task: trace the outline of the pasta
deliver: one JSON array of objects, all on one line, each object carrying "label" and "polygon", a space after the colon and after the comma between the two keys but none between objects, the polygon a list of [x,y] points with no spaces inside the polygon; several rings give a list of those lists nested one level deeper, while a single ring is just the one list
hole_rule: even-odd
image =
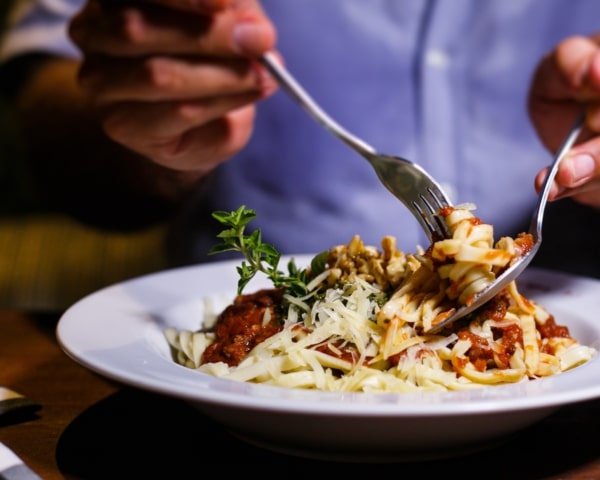
[{"label": "pasta", "polygon": [[411,392],[459,390],[526,381],[558,374],[587,362],[597,353],[593,348],[583,345],[571,336],[567,327],[556,324],[554,317],[539,304],[522,296],[514,282],[484,306],[435,335],[424,333],[462,305],[466,305],[516,259],[528,251],[533,242],[529,234],[521,234],[515,238],[503,237],[494,244],[493,228],[473,215],[474,205],[464,205],[440,211],[453,237],[432,243],[427,250],[418,248],[416,254],[399,251],[394,236],[383,237],[380,249],[365,245],[357,234],[347,245],[337,246],[328,251],[325,268],[320,272],[306,271],[310,280],[306,295],[298,297],[281,288],[268,289],[249,295],[241,295],[217,317],[213,327],[192,332],[167,328],[165,334],[177,363],[204,373],[237,381],[262,383],[284,387],[349,392]]}]

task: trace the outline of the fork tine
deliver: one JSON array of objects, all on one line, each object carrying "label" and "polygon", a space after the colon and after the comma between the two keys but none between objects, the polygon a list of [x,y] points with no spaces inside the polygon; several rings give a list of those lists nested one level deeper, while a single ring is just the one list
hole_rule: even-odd
[{"label": "fork tine", "polygon": [[451,237],[451,234],[445,221],[439,214],[440,209],[449,206],[442,195],[429,187],[425,190],[428,196],[424,193],[419,194],[420,202],[413,200],[412,204],[414,208],[418,212],[422,219],[424,224],[429,232],[430,239],[433,241]]}]

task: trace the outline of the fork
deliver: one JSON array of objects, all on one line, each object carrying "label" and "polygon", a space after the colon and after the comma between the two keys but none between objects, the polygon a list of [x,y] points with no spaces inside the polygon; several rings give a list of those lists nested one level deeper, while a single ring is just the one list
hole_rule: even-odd
[{"label": "fork", "polygon": [[530,250],[516,261],[475,297],[471,303],[458,309],[454,314],[429,329],[425,334],[433,334],[448,326],[453,322],[472,312],[490,300],[511,282],[517,278],[531,262],[541,246],[542,236],[543,218],[548,197],[551,186],[561,160],[571,148],[581,132],[585,119],[585,112],[581,112],[577,118],[556,154],[543,182],[531,220],[528,232],[532,235],[534,242]]},{"label": "fork", "polygon": [[[269,52],[261,56],[261,61],[286,92],[304,108],[313,118],[330,132],[356,151],[370,162],[382,183],[402,202],[406,205],[424,229],[432,243],[452,236],[444,220],[438,215],[439,209],[453,206],[438,183],[419,165],[400,157],[377,153],[373,147],[347,131],[325,113],[288,71],[278,62],[273,54]],[[570,149],[578,137],[584,124],[585,115],[583,111],[575,122],[563,143],[557,152],[544,180],[530,224],[529,232],[533,237],[534,243],[529,251],[498,276],[493,282],[475,296],[472,302],[459,308],[449,317],[427,330],[424,334],[434,334],[475,310],[491,299],[524,271],[541,246],[543,217],[551,185],[558,169],[560,161]]]},{"label": "fork", "polygon": [[289,72],[278,61],[272,52],[266,52],[260,59],[262,63],[283,89],[321,125],[332,134],[349,146],[370,162],[380,180],[387,189],[403,203],[416,218],[432,242],[451,237],[450,233],[444,219],[437,214],[441,208],[452,206],[439,184],[419,165],[400,157],[379,153],[371,146],[361,139],[350,133],[329,116],[311,97]]}]

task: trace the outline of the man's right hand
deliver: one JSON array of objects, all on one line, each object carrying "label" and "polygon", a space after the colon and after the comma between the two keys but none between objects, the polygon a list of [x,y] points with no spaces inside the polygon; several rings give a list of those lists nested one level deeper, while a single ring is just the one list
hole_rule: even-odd
[{"label": "man's right hand", "polygon": [[252,132],[256,102],[272,94],[278,86],[256,59],[259,55],[275,47],[276,31],[256,0],[116,0],[89,0],[70,23],[70,35],[84,56],[78,79],[101,117],[103,127],[108,136],[129,149],[171,169],[203,175],[244,147]]}]

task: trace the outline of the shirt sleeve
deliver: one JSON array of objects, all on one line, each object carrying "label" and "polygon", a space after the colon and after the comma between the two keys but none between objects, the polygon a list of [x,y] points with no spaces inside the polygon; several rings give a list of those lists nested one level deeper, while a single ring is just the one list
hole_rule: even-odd
[{"label": "shirt sleeve", "polygon": [[80,55],[78,50],[68,37],[67,32],[68,21],[78,10],[83,4],[82,0],[18,0],[9,15],[6,28],[0,43],[0,62],[2,63],[21,55],[32,53],[48,53],[77,59]]}]

